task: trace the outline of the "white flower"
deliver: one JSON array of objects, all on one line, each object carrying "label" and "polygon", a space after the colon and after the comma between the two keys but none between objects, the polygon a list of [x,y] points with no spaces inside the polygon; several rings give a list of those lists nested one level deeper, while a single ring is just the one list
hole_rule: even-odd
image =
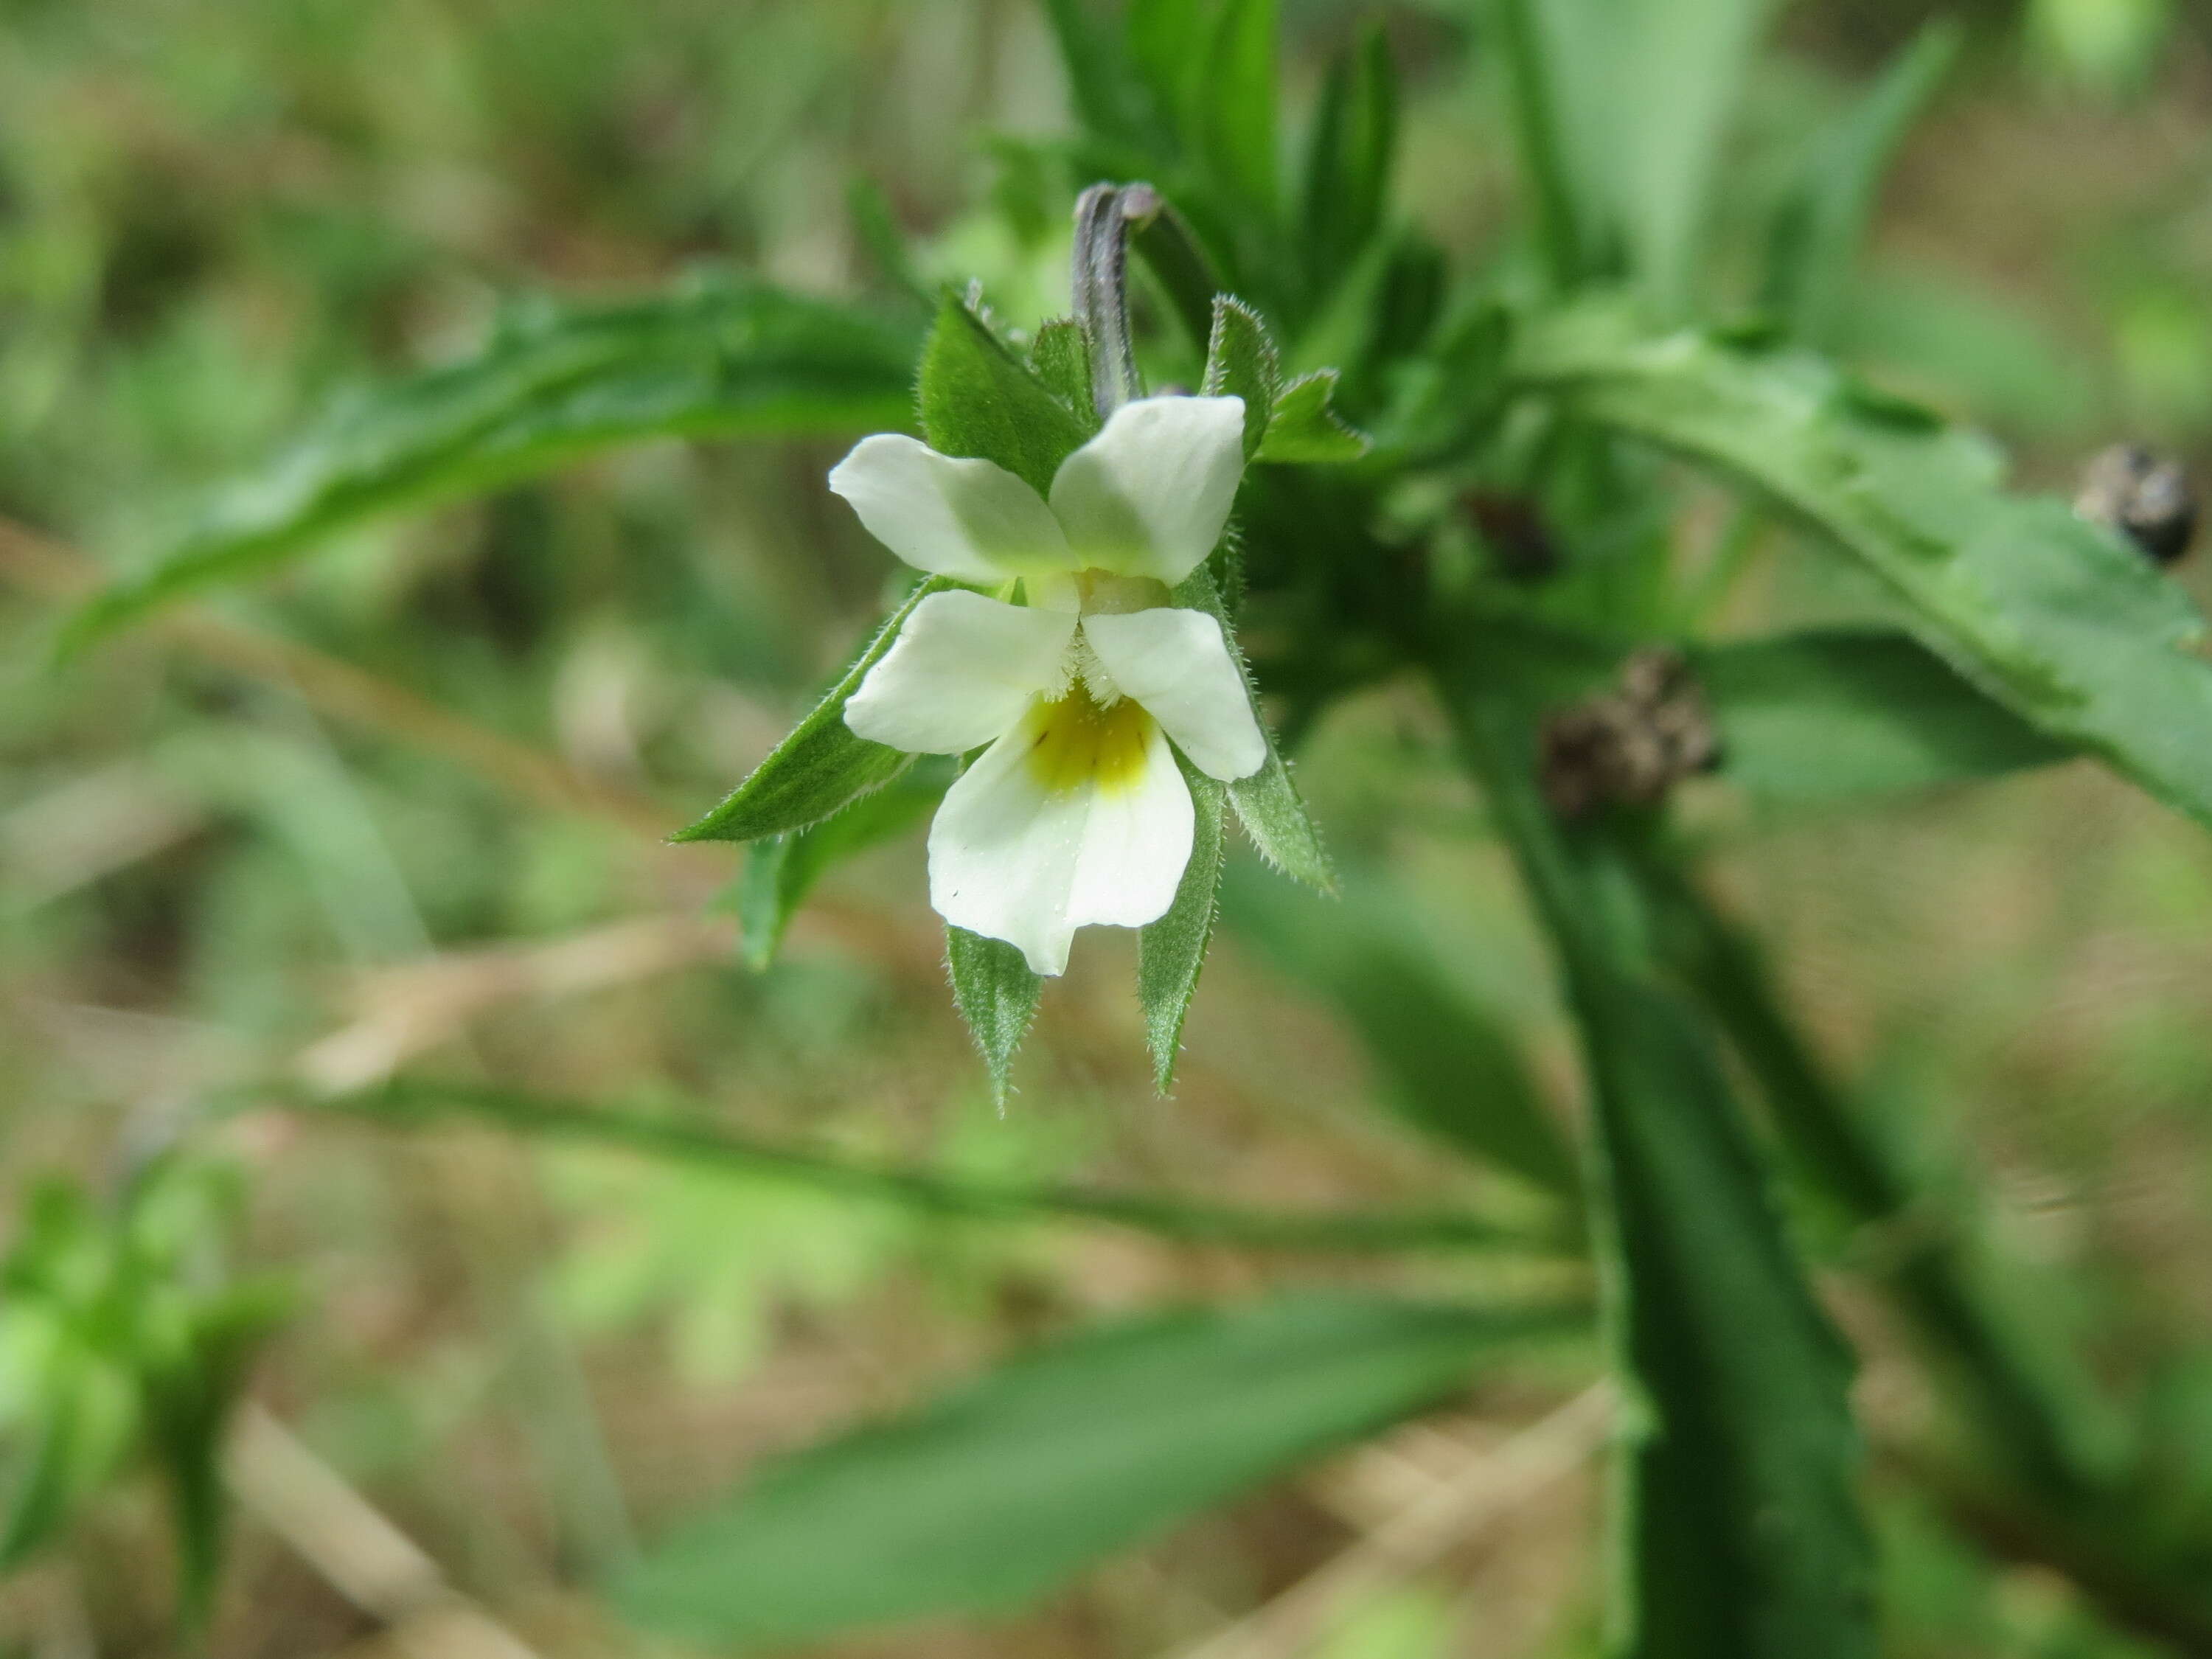
[{"label": "white flower", "polygon": [[958,589],[926,598],[845,707],[845,721],[858,735],[909,751],[958,754],[989,745],[949,791],[929,834],[931,902],[952,924],[1014,944],[1040,975],[1063,971],[1074,929],[1087,923],[1141,927],[1168,910],[1191,854],[1194,805],[1170,744],[1202,771],[1226,781],[1262,766],[1267,748],[1220,624],[1208,613],[1171,606],[1170,590],[1205,560],[1222,534],[1243,470],[1243,401],[1236,398],[1163,397],[1127,403],[1058,469],[1047,500],[988,460],[950,459],[906,436],[867,437],[830,475],[830,488],[850,502],[868,530],[908,564],[964,582],[991,586],[1022,603]]}]

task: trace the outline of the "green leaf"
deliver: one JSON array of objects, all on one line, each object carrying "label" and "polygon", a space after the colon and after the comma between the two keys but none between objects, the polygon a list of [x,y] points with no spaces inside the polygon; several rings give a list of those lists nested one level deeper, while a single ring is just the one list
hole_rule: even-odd
[{"label": "green leaf", "polygon": [[1368,439],[1343,422],[1331,406],[1339,376],[1334,369],[1323,369],[1304,376],[1292,382],[1279,394],[1254,459],[1273,463],[1335,464],[1360,459],[1370,447]]},{"label": "green leaf", "polygon": [[1176,135],[1187,129],[1194,116],[1214,9],[1212,0],[1128,0],[1124,30],[1130,58],[1148,85],[1157,111],[1168,131]]},{"label": "green leaf", "polygon": [[1273,217],[1278,204],[1276,0],[1227,0],[1219,11],[1196,95],[1196,147],[1200,157],[1225,194],[1262,219]]},{"label": "green leaf", "polygon": [[947,961],[956,1005],[969,1027],[986,1064],[995,1103],[1004,1107],[1012,1063],[1034,1018],[1041,998],[1042,980],[1030,969],[1020,950],[1004,941],[983,937],[956,927],[947,927]]},{"label": "green leaf", "polygon": [[772,964],[790,921],[819,880],[834,865],[902,833],[930,813],[952,781],[952,764],[945,757],[918,757],[883,787],[851,802],[832,816],[809,827],[753,841],[736,892],[736,908],[743,932],[742,957],[747,966],[762,972]]},{"label": "green leaf", "polygon": [[1238,396],[1244,404],[1243,450],[1248,463],[1259,452],[1263,436],[1268,432],[1280,382],[1279,354],[1262,319],[1252,308],[1229,295],[1218,295],[1212,301],[1212,323],[1201,388],[1204,396]]},{"label": "green leaf", "polygon": [[1638,343],[1615,320],[1587,312],[1524,332],[1517,373],[1524,388],[1549,391],[1582,417],[1672,448],[1761,489],[1868,566],[1903,603],[1905,624],[1956,670],[2050,738],[2097,752],[2166,803],[2212,827],[2212,666],[2195,652],[2203,623],[2185,593],[2118,536],[2080,520],[2063,501],[2005,495],[1987,449],[1962,435],[1874,417],[1827,368],[1796,355],[1746,356],[1695,336]]},{"label": "green leaf", "polygon": [[1795,1261],[1713,1042],[1649,953],[1654,926],[1602,832],[1569,837],[1553,821],[1535,786],[1532,720],[1499,699],[1477,664],[1443,665],[1443,687],[1462,745],[1552,936],[1578,1028],[1593,1096],[1593,1230],[1611,1290],[1609,1324],[1618,1365],[1641,1407],[1628,1417],[1618,1561],[1621,1653],[1718,1659],[1870,1659],[1876,1648],[1871,1597],[1872,1547],[1855,1498],[1861,1449],[1847,1402],[1852,1364]]},{"label": "green leaf", "polygon": [[908,423],[915,335],[909,325],[746,282],[720,281],[665,296],[609,307],[543,308],[516,317],[477,356],[374,392],[338,409],[274,465],[222,497],[198,527],[148,567],[96,595],[70,622],[64,644],[73,648],[175,599],[267,571],[314,543],[382,515],[498,489],[605,448],[661,436],[714,438],[903,428]]},{"label": "green leaf", "polygon": [[1095,137],[1158,154],[1163,136],[1152,117],[1144,88],[1117,39],[1101,26],[1087,0],[1043,0],[1043,8],[1053,31],[1077,116]]},{"label": "green leaf", "polygon": [[[1602,27],[1613,57],[1610,82],[1597,88],[1613,143],[1607,169],[1632,269],[1658,311],[1670,316],[1686,309],[1693,298],[1723,161],[1735,125],[1746,78],[1778,0],[1631,0],[1626,21]],[[1609,17],[1619,14],[1602,5],[1595,9]]]},{"label": "green leaf", "polygon": [[1053,1592],[1089,1566],[1331,1449],[1389,1426],[1450,1395],[1484,1357],[1545,1338],[1563,1328],[1557,1316],[1496,1312],[1349,1295],[1305,1293],[1240,1309],[1158,1314],[1086,1333],[1014,1360],[910,1416],[843,1436],[766,1466],[732,1501],[657,1545],[615,1585],[616,1605],[642,1626],[708,1644],[810,1641],[844,1630],[939,1614],[1009,1614]]},{"label": "green leaf", "polygon": [[1738,112],[1742,86],[1775,0],[1495,0],[1516,133],[1534,198],[1540,251],[1554,288],[1566,289],[1601,277],[1632,276],[1662,315],[1680,313],[1692,298],[1720,168]]},{"label": "green leaf", "polygon": [[1790,804],[1822,804],[1915,790],[1958,780],[1990,776],[2064,759],[2072,752],[1987,696],[1906,634],[1882,629],[1833,629],[1690,648],[1689,655],[1722,739],[1722,774],[1761,800]]},{"label": "green leaf", "polygon": [[1899,147],[1955,63],[1965,34],[1954,17],[1931,20],[1885,70],[1877,82],[1818,146],[1779,208],[1770,234],[1765,300],[1767,307],[1802,339],[1821,344],[1834,344],[1881,184]]},{"label": "green leaf", "polygon": [[746,841],[803,829],[896,778],[912,763],[913,756],[856,736],[844,722],[843,709],[872,667],[888,652],[908,617],[926,597],[954,586],[945,578],[932,577],[919,585],[815,708],[734,791],[710,812],[670,837],[678,842],[713,840]]},{"label": "green leaf", "polygon": [[1577,99],[1571,72],[1589,57],[1580,43],[1563,38],[1575,8],[1570,0],[1494,0],[1499,49],[1521,166],[1532,197],[1538,252],[1552,287],[1565,290],[1595,271],[1605,193],[1594,185],[1577,140],[1590,125],[1577,118],[1584,99]]},{"label": "green leaf", "polygon": [[1087,431],[1095,433],[1100,425],[1093,394],[1091,357],[1089,339],[1079,320],[1069,318],[1048,321],[1038,329],[1030,353],[1030,368],[1040,381],[1074,413]]},{"label": "green leaf", "polygon": [[1352,266],[1382,228],[1397,138],[1397,85],[1387,34],[1378,22],[1369,22],[1355,51],[1340,57],[1331,66],[1313,128],[1305,176],[1304,229],[1310,285],[1316,294],[1326,293]]},{"label": "green leaf", "polygon": [[924,349],[920,379],[921,418],[930,447],[948,456],[986,459],[1013,473],[1045,497],[1060,463],[1090,436],[1091,428],[1010,350],[969,307],[948,296]]},{"label": "green leaf", "polygon": [[1165,1095],[1172,1081],[1183,1027],[1208,951],[1217,914],[1223,872],[1225,822],[1225,787],[1177,756],[1177,761],[1190,791],[1194,810],[1194,846],[1173,903],[1164,916],[1139,930],[1138,943],[1138,988],[1158,1091]]},{"label": "green leaf", "polygon": [[[1335,890],[1335,874],[1321,838],[1272,734],[1262,719],[1261,727],[1267,741],[1267,759],[1258,772],[1227,785],[1231,805],[1255,847],[1272,866],[1328,893]],[[1249,671],[1218,585],[1205,566],[1201,566],[1174,592],[1177,604],[1205,611],[1219,622],[1257,710]]]},{"label": "green leaf", "polygon": [[1223,915],[1237,936],[1257,945],[1277,968],[1335,1003],[1364,1044],[1388,1102],[1416,1127],[1463,1152],[1513,1172],[1541,1188],[1571,1197],[1577,1188],[1575,1164],[1510,1030],[1446,976],[1401,898],[1375,882],[1346,882],[1340,901],[1322,902],[1244,866],[1231,870],[1222,889]]}]

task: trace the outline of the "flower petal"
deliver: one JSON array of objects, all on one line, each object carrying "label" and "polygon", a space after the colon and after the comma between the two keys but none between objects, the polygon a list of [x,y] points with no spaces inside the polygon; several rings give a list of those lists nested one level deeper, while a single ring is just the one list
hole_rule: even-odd
[{"label": "flower petal", "polygon": [[990,461],[945,457],[915,439],[899,434],[877,434],[863,439],[829,475],[830,489],[849,501],[869,532],[908,564],[931,573],[981,583],[996,583],[1028,570],[1072,568],[1072,557],[1056,518],[1028,484]]},{"label": "flower petal", "polygon": [[1116,787],[1095,788],[1084,829],[1068,913],[1071,924],[1140,927],[1161,918],[1172,905],[1193,847],[1195,810],[1166,736],[1155,723],[1150,731],[1144,765],[1136,776]]},{"label": "flower petal", "polygon": [[1159,397],[1125,404],[1109,416],[1102,431],[1064,461],[1051,484],[1050,503],[1079,565],[1177,584],[1206,557],[1221,537],[1243,473],[1243,399],[1234,397]]},{"label": "flower petal", "polygon": [[925,598],[910,615],[888,653],[873,666],[844,707],[845,723],[859,736],[914,752],[961,753],[997,738],[1016,725],[1034,697],[1062,678],[1076,619],[1063,613],[1019,607],[965,591],[948,591]]},{"label": "flower petal", "polygon": [[951,788],[929,836],[931,902],[941,915],[957,926],[1016,945],[1034,972],[1054,975],[1064,970],[1074,929],[1089,922],[1139,927],[1164,914],[1174,897],[1192,848],[1194,806],[1164,733],[1152,725],[1140,769],[1106,787],[1092,782],[1056,789],[1048,787],[1030,757],[1040,735],[1036,713],[994,744]]},{"label": "flower petal", "polygon": [[1120,691],[1147,709],[1194,764],[1213,777],[1226,781],[1248,776],[1264,764],[1267,750],[1243,676],[1230,652],[1220,624],[1212,616],[1194,610],[1162,607],[1118,615],[1089,614],[1081,624],[1092,652]]}]

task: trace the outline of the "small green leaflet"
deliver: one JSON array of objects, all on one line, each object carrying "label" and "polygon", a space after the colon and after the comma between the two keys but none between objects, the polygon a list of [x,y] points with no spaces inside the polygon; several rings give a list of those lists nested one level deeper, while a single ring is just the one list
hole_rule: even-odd
[{"label": "small green leaflet", "polygon": [[744,841],[804,829],[896,777],[913,760],[908,753],[857,737],[844,722],[843,709],[871,668],[887,653],[909,614],[925,598],[955,586],[945,578],[933,577],[921,583],[811,713],[724,801],[704,817],[671,836],[674,842]]},{"label": "small green leaflet", "polygon": [[854,800],[826,819],[803,829],[753,841],[735,891],[735,905],[742,929],[741,955],[748,966],[759,972],[771,966],[789,923],[820,878],[836,864],[904,832],[929,814],[952,781],[953,764],[948,757],[919,757],[882,788]]},{"label": "small green leaflet", "polygon": [[1171,1084],[1184,1024],[1211,943],[1223,872],[1226,787],[1178,756],[1176,759],[1192,796],[1194,817],[1193,848],[1172,905],[1163,917],[1139,930],[1138,988],[1158,1090],[1164,1095]]},{"label": "small green leaflet", "polygon": [[845,1435],[767,1464],[733,1498],[657,1544],[613,1586],[616,1606],[641,1626],[705,1644],[811,1642],[844,1631],[936,1615],[1012,1613],[1057,1589],[1089,1567],[1336,1448],[1388,1427],[1451,1395],[1485,1358],[1550,1344],[1579,1327],[1579,1316],[1409,1302],[1351,1293],[1304,1292],[1240,1308],[1155,1314],[1082,1334],[1016,1359],[908,1415]]},{"label": "small green leaflet", "polygon": [[1254,309],[1231,296],[1221,294],[1214,298],[1212,328],[1201,390],[1205,396],[1237,396],[1244,402],[1244,456],[1248,463],[1255,456],[1270,426],[1280,382],[1279,354],[1263,321]]},{"label": "small green leaflet", "polygon": [[1340,376],[1335,369],[1322,369],[1298,378],[1283,389],[1277,398],[1254,459],[1270,463],[1335,464],[1360,459],[1370,447],[1368,438],[1345,424],[1334,411],[1332,402]]},{"label": "small green leaflet", "polygon": [[384,514],[491,491],[608,447],[658,437],[720,438],[903,428],[908,422],[916,332],[910,324],[744,281],[717,280],[665,295],[612,306],[538,308],[516,313],[476,356],[380,389],[337,408],[286,455],[220,499],[198,527],[142,570],[96,595],[70,623],[64,644],[78,647],[175,599],[264,572],[317,542]]},{"label": "small green leaflet", "polygon": [[1042,995],[1042,979],[1030,969],[1021,951],[1011,944],[947,926],[947,964],[957,1007],[968,1025],[984,1060],[995,1103],[1004,1107],[1012,1060],[1033,1022]]},{"label": "small green leaflet", "polygon": [[1515,372],[1524,390],[1547,392],[1579,416],[1703,460],[1767,492],[1864,563],[1903,601],[1913,631],[1965,677],[2051,738],[2097,752],[2167,804],[2212,827],[2212,666],[2196,653],[2203,623],[2185,592],[2117,536],[2076,517],[2064,501],[2004,494],[1987,449],[1960,433],[1881,416],[1820,363],[1794,354],[1752,355],[1693,334],[1639,341],[1615,313],[1577,312],[1523,332]]},{"label": "small green leaflet", "polygon": [[1216,295],[1202,392],[1206,396],[1238,396],[1245,404],[1244,452],[1247,461],[1328,464],[1358,459],[1367,452],[1368,441],[1340,422],[1331,404],[1339,378],[1334,369],[1322,369],[1284,385],[1278,350],[1259,313],[1231,295]]},{"label": "small green leaflet", "polygon": [[986,323],[966,306],[948,296],[942,306],[922,355],[920,385],[921,422],[930,447],[946,456],[988,459],[1014,474],[1046,498],[1060,463],[1091,436],[1091,428],[993,333]]}]

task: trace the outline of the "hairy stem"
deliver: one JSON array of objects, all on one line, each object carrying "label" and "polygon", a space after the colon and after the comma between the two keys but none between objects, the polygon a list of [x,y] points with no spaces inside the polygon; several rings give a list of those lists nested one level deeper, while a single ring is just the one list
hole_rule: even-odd
[{"label": "hairy stem", "polygon": [[[480,1117],[520,1132],[623,1147],[645,1155],[769,1176],[943,1215],[1002,1221],[1039,1219],[1099,1223],[1187,1243],[1318,1253],[1391,1254],[1411,1252],[1515,1251],[1569,1261],[1575,1252],[1572,1239],[1505,1228],[1466,1214],[1410,1212],[1299,1214],[1191,1203],[1152,1194],[1116,1193],[1073,1186],[983,1183],[923,1170],[836,1158],[708,1127],[463,1081],[398,1079],[374,1090],[330,1097],[284,1091],[290,1107],[414,1125],[445,1115]],[[242,1097],[266,1100],[265,1088]]]}]

